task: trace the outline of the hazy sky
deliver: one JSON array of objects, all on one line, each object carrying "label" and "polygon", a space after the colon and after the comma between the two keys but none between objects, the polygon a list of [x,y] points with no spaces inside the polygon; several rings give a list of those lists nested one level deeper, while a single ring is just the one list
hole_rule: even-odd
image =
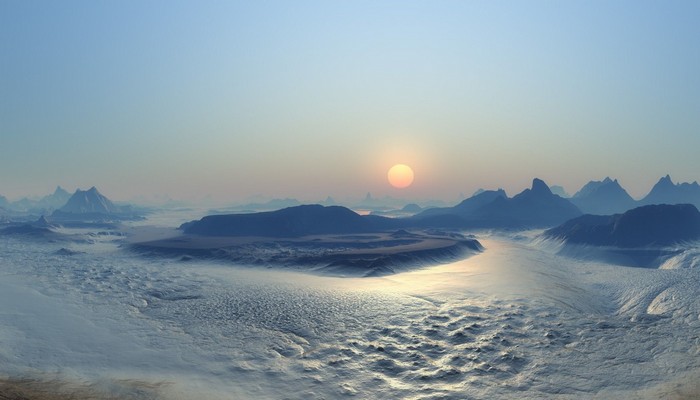
[{"label": "hazy sky", "polygon": [[[362,195],[456,199],[460,192],[471,194],[475,189],[503,187],[511,195],[527,187],[535,176],[575,193],[587,180],[617,177],[633,196],[641,196],[667,172],[677,181],[700,181],[700,1],[694,1],[246,1],[60,1],[0,0],[0,193],[8,197],[50,193],[58,183],[70,190],[94,186],[115,200],[166,194],[175,198],[200,198],[209,194],[220,200],[235,200],[258,194],[273,197],[293,196],[305,200]],[[405,163],[415,168],[415,183],[408,189],[394,189],[386,182],[386,171],[395,163]]]}]

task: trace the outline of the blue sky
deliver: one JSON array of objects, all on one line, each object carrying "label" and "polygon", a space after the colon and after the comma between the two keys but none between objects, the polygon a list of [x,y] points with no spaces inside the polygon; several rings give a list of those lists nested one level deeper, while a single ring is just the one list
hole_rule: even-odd
[{"label": "blue sky", "polygon": [[[115,199],[160,195],[191,199],[207,195],[232,201],[259,194],[272,197],[297,197],[305,200],[373,194],[420,199],[434,197],[450,200],[480,188],[504,188],[512,195],[526,187],[535,176],[574,192],[589,180],[613,176],[635,196],[643,196],[660,177],[668,173],[677,181],[700,180],[700,23],[700,1],[596,1],[466,2],[450,1],[246,2],[108,1],[4,1],[0,3],[0,193],[8,197],[49,193],[58,184],[71,190],[95,185]],[[386,181],[386,170],[397,162],[413,166],[416,178],[410,189],[393,189]]]}]

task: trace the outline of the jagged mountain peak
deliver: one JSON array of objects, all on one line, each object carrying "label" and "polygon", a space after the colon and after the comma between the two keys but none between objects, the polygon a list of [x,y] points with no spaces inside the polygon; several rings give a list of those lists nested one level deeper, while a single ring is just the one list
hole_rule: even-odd
[{"label": "jagged mountain peak", "polygon": [[60,210],[67,213],[75,213],[79,214],[88,213],[111,214],[120,212],[119,207],[115,206],[110,200],[99,192],[94,186],[85,191],[79,189],[72,195],[68,201]]},{"label": "jagged mountain peak", "polygon": [[58,185],[54,191],[53,195],[55,196],[70,195],[70,193],[64,189],[59,185]]},{"label": "jagged mountain peak", "polygon": [[645,198],[641,200],[641,204],[675,204],[690,203],[700,207],[700,186],[696,182],[690,183],[685,182],[683,183],[674,184],[669,175],[666,175],[655,184]]},{"label": "jagged mountain peak", "polygon": [[667,174],[667,175],[659,179],[659,180],[655,186],[667,186],[665,187],[671,186],[675,186],[669,174]]},{"label": "jagged mountain peak", "polygon": [[551,195],[552,193],[548,185],[542,180],[538,178],[534,178],[532,182],[532,185],[531,190],[533,193],[544,194],[549,194]]}]

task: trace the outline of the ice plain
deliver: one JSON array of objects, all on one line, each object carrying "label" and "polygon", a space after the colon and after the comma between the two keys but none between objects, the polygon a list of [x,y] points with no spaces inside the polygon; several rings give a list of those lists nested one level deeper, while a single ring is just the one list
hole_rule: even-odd
[{"label": "ice plain", "polygon": [[[558,256],[555,246],[534,239],[536,232],[518,233],[474,232],[486,251],[461,261],[378,278],[333,278],[281,270],[196,260],[183,262],[176,258],[144,258],[121,247],[123,237],[75,229],[69,233],[89,239],[72,243],[46,242],[14,237],[0,237],[0,377],[61,383],[60,391],[89,390],[104,398],[163,399],[214,399],[413,398],[417,399],[556,398],[695,398],[700,391],[700,273],[695,245],[659,269],[625,267],[601,261]],[[163,226],[176,226],[190,216],[163,213],[154,215],[150,222]]]}]

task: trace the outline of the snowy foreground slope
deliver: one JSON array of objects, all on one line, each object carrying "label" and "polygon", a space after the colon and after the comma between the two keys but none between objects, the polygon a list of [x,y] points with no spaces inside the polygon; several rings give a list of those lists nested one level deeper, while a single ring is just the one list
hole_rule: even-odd
[{"label": "snowy foreground slope", "polygon": [[458,262],[380,278],[332,278],[195,261],[185,262],[167,259],[145,259],[119,248],[119,236],[91,236],[95,240],[69,245],[69,251],[59,251],[66,243],[42,243],[17,237],[0,237],[0,377],[60,382],[68,392],[74,384],[108,397],[149,399],[366,398],[533,398],[695,398],[700,391],[700,268],[644,269],[569,259],[527,238],[478,234],[486,252]]}]

